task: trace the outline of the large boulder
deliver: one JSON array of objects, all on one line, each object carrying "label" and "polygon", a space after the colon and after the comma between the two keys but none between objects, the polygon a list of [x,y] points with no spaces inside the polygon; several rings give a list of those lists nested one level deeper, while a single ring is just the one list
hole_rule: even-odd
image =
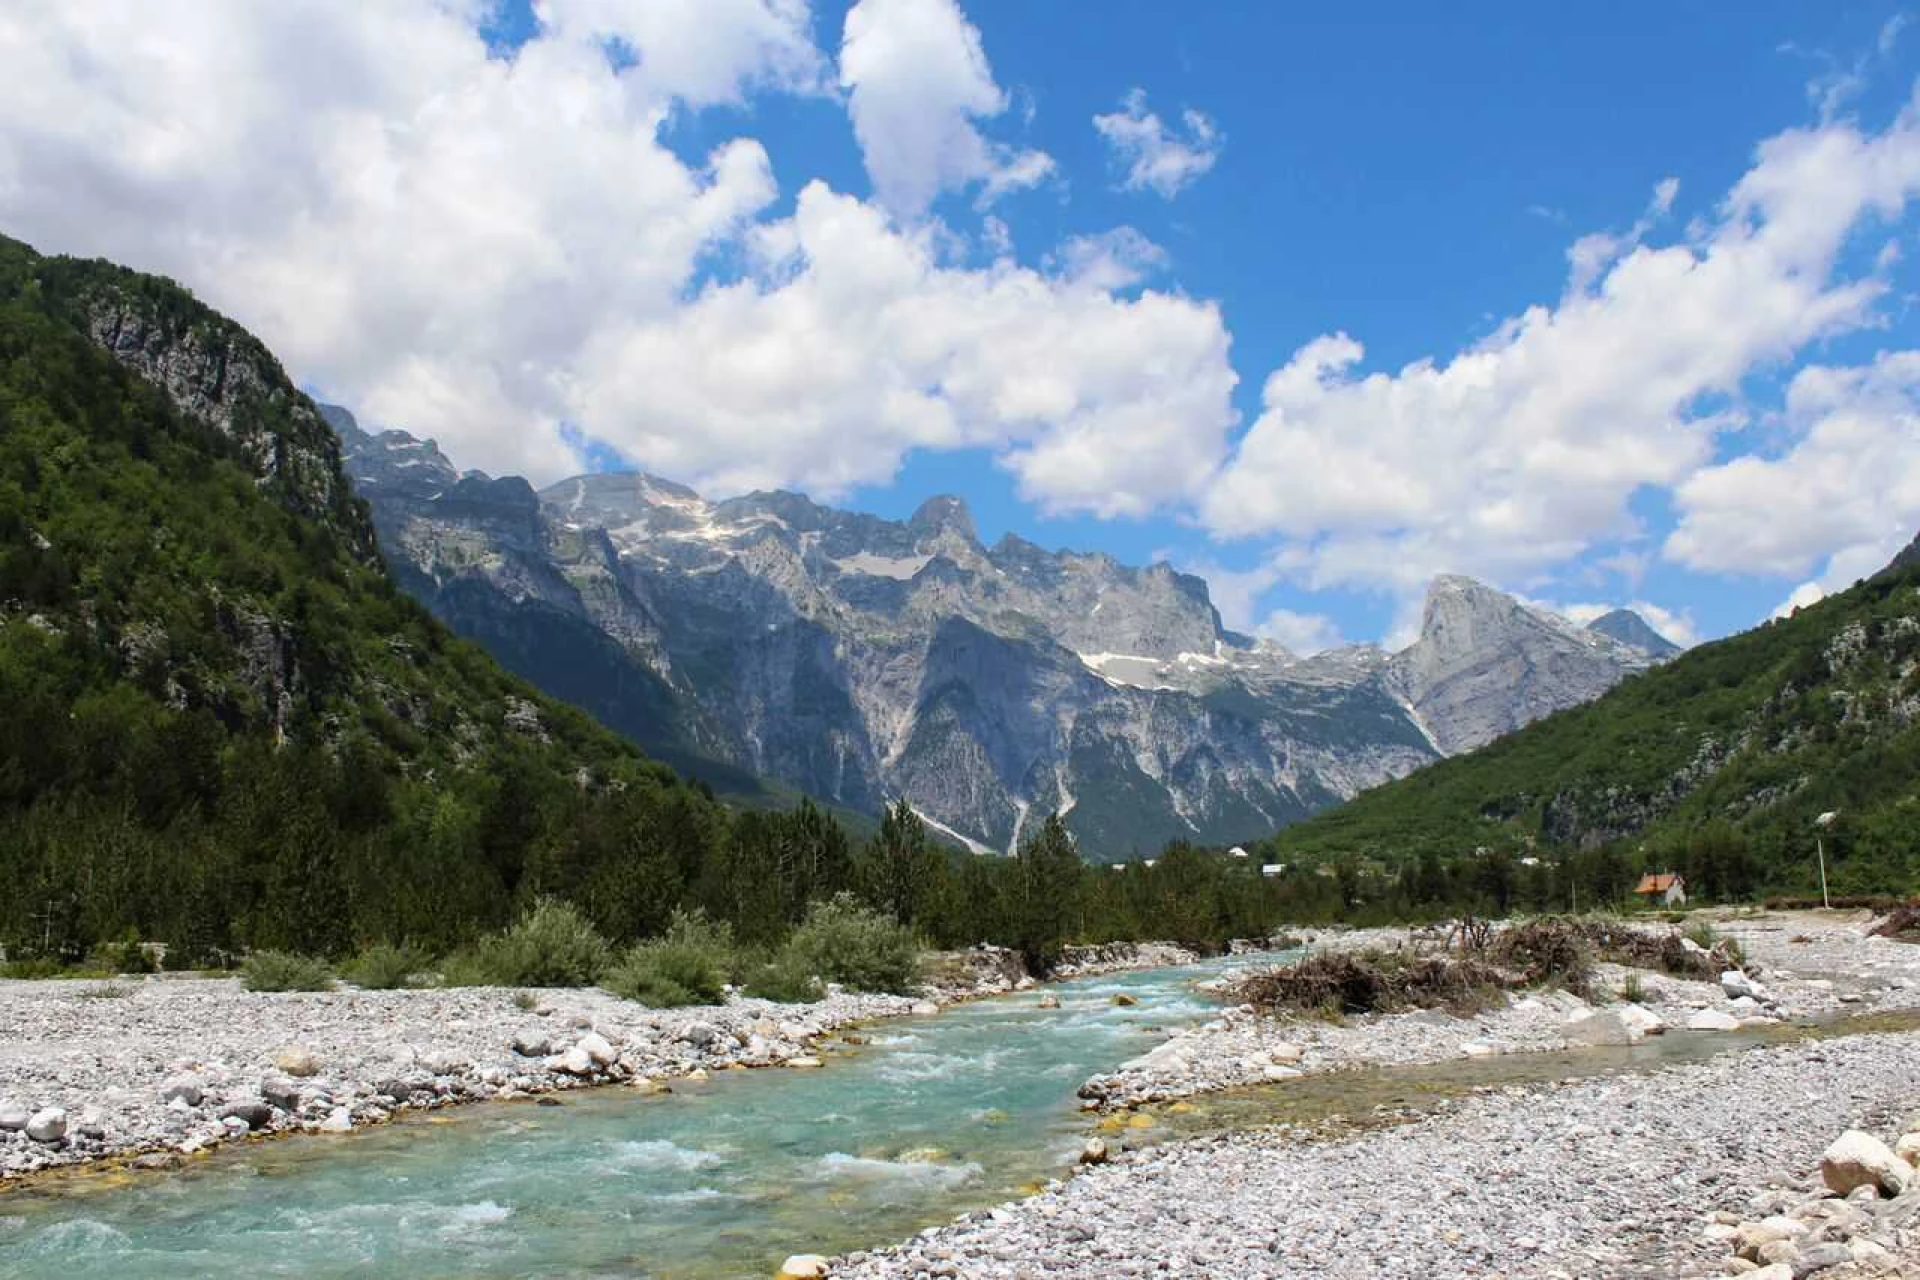
[{"label": "large boulder", "polygon": [[1618,1009],[1617,1014],[1623,1023],[1643,1036],[1662,1034],[1666,1028],[1663,1019],[1656,1013],[1637,1003],[1629,1003]]},{"label": "large boulder", "polygon": [[289,1077],[306,1078],[319,1074],[320,1069],[319,1059],[311,1050],[303,1046],[294,1045],[283,1048],[275,1055],[274,1064],[277,1070]]},{"label": "large boulder", "polygon": [[1872,1186],[1887,1197],[1899,1196],[1915,1178],[1915,1169],[1877,1138],[1860,1130],[1849,1130],[1842,1134],[1823,1154],[1820,1164],[1822,1177],[1827,1187],[1837,1195],[1844,1196],[1861,1187]]},{"label": "large boulder", "polygon": [[1732,969],[1721,972],[1719,981],[1722,989],[1729,998],[1747,997],[1757,1001],[1764,1001],[1769,998],[1767,990],[1740,970]]},{"label": "large boulder", "polygon": [[68,1124],[67,1112],[58,1107],[47,1107],[33,1114],[25,1126],[26,1135],[33,1141],[50,1144],[59,1142],[66,1136]]},{"label": "large boulder", "polygon": [[1608,1010],[1587,1015],[1567,1025],[1564,1034],[1569,1041],[1575,1044],[1594,1046],[1618,1046],[1638,1043],[1645,1035],[1618,1011]]},{"label": "large boulder", "polygon": [[790,1256],[786,1259],[777,1275],[776,1280],[821,1280],[829,1275],[827,1259],[820,1255],[807,1254]]},{"label": "large boulder", "polygon": [[0,1131],[23,1131],[27,1126],[32,1114],[28,1107],[10,1100],[0,1100]]},{"label": "large boulder", "polygon": [[1692,1016],[1687,1023],[1688,1030],[1719,1032],[1739,1030],[1740,1025],[1739,1020],[1731,1015],[1717,1010],[1701,1010]]},{"label": "large boulder", "polygon": [[205,1087],[204,1082],[198,1077],[189,1074],[167,1078],[160,1087],[160,1095],[164,1103],[170,1103],[177,1100],[182,1102],[188,1107],[197,1107],[203,1102]]},{"label": "large boulder", "polygon": [[263,1131],[270,1125],[272,1117],[272,1108],[266,1101],[243,1101],[230,1104],[220,1111],[221,1119],[238,1119],[251,1131],[258,1132]]},{"label": "large boulder", "polygon": [[605,1038],[594,1032],[589,1032],[577,1042],[576,1047],[584,1052],[595,1067],[604,1068],[612,1066],[618,1059],[619,1053]]}]

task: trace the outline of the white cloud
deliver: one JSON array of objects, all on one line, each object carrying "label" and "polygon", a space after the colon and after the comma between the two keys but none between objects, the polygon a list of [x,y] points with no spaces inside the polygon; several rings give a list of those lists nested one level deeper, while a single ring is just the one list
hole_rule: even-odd
[{"label": "white cloud", "polygon": [[[1884,281],[1835,271],[1846,238],[1871,214],[1896,217],[1920,185],[1920,123],[1911,107],[1884,133],[1868,136],[1848,124],[1796,130],[1771,138],[1700,235],[1664,248],[1639,243],[1645,230],[1574,260],[1571,286],[1555,306],[1536,306],[1506,321],[1486,340],[1443,359],[1421,359],[1394,373],[1359,373],[1364,347],[1343,332],[1314,339],[1266,381],[1261,414],[1200,507],[1216,537],[1277,536],[1302,565],[1297,576],[1308,584],[1416,588],[1438,570],[1524,584],[1598,545],[1634,538],[1640,531],[1628,503],[1644,486],[1672,487],[1711,462],[1717,435],[1745,421],[1738,397],[1748,375],[1788,359],[1816,339],[1870,324]],[[1656,215],[1672,201],[1664,183],[1650,209]]]},{"label": "white cloud", "polygon": [[[831,494],[889,477],[910,448],[992,448],[1045,507],[1130,515],[1194,495],[1224,455],[1234,377],[1218,308],[1157,292],[1117,298],[1106,288],[1153,265],[1145,244],[1115,238],[1076,275],[1019,268],[1007,253],[982,270],[954,265],[953,234],[936,222],[903,228],[873,205],[809,184],[786,219],[766,216],[779,191],[760,143],[736,137],[689,165],[661,143],[658,130],[673,110],[770,85],[807,89],[817,70],[800,44],[805,7],[785,0],[636,7],[563,0],[543,6],[544,29],[509,59],[490,57],[472,22],[484,4],[339,5],[328,0],[104,0],[0,9],[0,225],[46,250],[96,254],[175,275],[263,336],[296,376],[372,420],[435,436],[460,463],[550,482],[582,466],[559,432],[565,423],[654,469],[719,490],[781,483]],[[624,40],[631,65],[614,69],[607,38]]]},{"label": "white cloud", "polygon": [[848,92],[848,107],[869,175],[882,202],[900,218],[920,217],[940,192],[980,185],[982,202],[988,204],[1007,192],[1037,185],[1054,171],[1054,161],[1042,151],[1019,149],[987,140],[976,123],[1005,114],[1009,99],[995,82],[977,29],[967,21],[955,0],[859,0],[847,14],[840,60],[841,83]]},{"label": "white cloud", "polygon": [[1664,548],[1669,558],[1698,570],[1815,576],[1795,594],[1839,589],[1882,568],[1920,527],[1920,351],[1883,352],[1869,365],[1852,368],[1808,366],[1788,386],[1785,419],[1792,443],[1775,457],[1751,454],[1700,470],[1679,486],[1675,496],[1679,519]]},{"label": "white cloud", "polygon": [[1269,612],[1256,629],[1257,633],[1274,640],[1290,651],[1305,656],[1348,644],[1335,620],[1323,614],[1297,612],[1285,609],[1276,609]]},{"label": "white cloud", "polygon": [[1124,170],[1123,190],[1152,190],[1169,200],[1213,167],[1225,140],[1209,116],[1189,108],[1182,113],[1181,127],[1169,127],[1160,116],[1148,110],[1145,91],[1136,87],[1124,98],[1120,111],[1094,116],[1093,125],[1106,142],[1117,165]]},{"label": "white cloud", "polygon": [[1164,271],[1169,259],[1164,250],[1134,228],[1123,226],[1101,234],[1074,237],[1067,241],[1059,254],[1061,273],[1071,280],[1105,291],[1116,291],[1130,288]]}]

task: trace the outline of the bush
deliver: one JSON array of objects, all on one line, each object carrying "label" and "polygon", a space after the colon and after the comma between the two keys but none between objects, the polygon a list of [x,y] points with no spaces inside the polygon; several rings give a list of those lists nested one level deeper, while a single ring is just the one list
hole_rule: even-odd
[{"label": "bush", "polygon": [[125,974],[143,974],[157,972],[158,966],[154,957],[142,944],[135,929],[130,926],[120,942],[101,948],[106,965],[116,973]]},{"label": "bush", "polygon": [[256,992],[321,991],[330,990],[334,984],[333,974],[323,960],[277,951],[259,951],[248,956],[242,967],[242,979],[245,989]]},{"label": "bush", "polygon": [[1644,983],[1640,975],[1636,972],[1630,972],[1624,980],[1620,989],[1620,998],[1624,1001],[1637,1004],[1644,1003],[1646,996],[1646,991]]},{"label": "bush", "polygon": [[431,958],[423,951],[415,947],[381,942],[363,949],[344,968],[344,977],[355,985],[368,990],[387,990],[424,985],[423,979]]},{"label": "bush", "polygon": [[720,1003],[725,997],[724,987],[736,963],[731,927],[727,923],[709,921],[702,912],[682,912],[676,912],[664,936],[643,942],[631,948],[606,977],[605,986],[616,995],[657,1008]]},{"label": "bush", "polygon": [[914,933],[891,916],[860,904],[852,895],[843,893],[828,902],[815,903],[788,943],[792,963],[801,972],[851,990],[905,994],[911,992],[919,978],[920,944]]},{"label": "bush", "polygon": [[450,957],[445,978],[449,985],[491,985],[537,987],[579,987],[592,985],[599,981],[611,962],[611,946],[570,903],[542,897],[508,930],[482,939],[469,956]]},{"label": "bush", "polygon": [[794,949],[790,945],[748,967],[744,986],[747,995],[782,1003],[812,1003],[822,998],[823,993],[820,984]]}]

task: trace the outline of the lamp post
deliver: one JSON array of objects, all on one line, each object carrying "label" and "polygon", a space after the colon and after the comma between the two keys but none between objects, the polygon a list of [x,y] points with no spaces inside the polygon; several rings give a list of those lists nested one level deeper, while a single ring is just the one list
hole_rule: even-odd
[{"label": "lamp post", "polygon": [[1816,846],[1822,892],[1823,908],[1831,908],[1824,858],[1823,833],[1829,829],[1838,816],[1838,811],[1827,811],[1819,815],[1814,821],[1816,832]]}]

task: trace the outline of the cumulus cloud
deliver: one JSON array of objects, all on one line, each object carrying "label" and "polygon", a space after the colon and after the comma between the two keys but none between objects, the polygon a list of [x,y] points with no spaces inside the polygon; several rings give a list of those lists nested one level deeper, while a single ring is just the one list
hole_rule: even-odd
[{"label": "cumulus cloud", "polygon": [[[1869,325],[1886,282],[1872,273],[1850,276],[1835,266],[1850,235],[1871,215],[1895,218],[1920,186],[1920,121],[1911,107],[1878,135],[1842,123],[1789,131],[1762,143],[1751,168],[1686,243],[1660,247],[1644,243],[1645,228],[1588,249],[1572,263],[1570,287],[1556,305],[1530,307],[1475,345],[1443,358],[1422,358],[1394,372],[1362,372],[1365,347],[1345,332],[1315,338],[1265,381],[1262,411],[1200,507],[1205,523],[1218,537],[1277,536],[1300,563],[1299,577],[1312,585],[1380,586],[1407,592],[1445,569],[1525,585],[1598,544],[1630,540],[1641,532],[1628,504],[1644,486],[1671,487],[1712,463],[1717,436],[1746,421],[1739,396],[1749,374],[1785,361],[1817,339]],[[1663,183],[1648,211],[1658,217],[1671,205],[1674,190]]]},{"label": "cumulus cloud", "polygon": [[1054,171],[1054,161],[1043,152],[996,143],[983,136],[977,123],[1007,112],[1008,97],[995,82],[976,27],[968,22],[955,0],[859,0],[847,14],[840,58],[841,83],[848,93],[848,108],[870,178],[881,201],[899,217],[921,216],[940,192],[977,186],[986,205],[1010,191],[1038,185]]},{"label": "cumulus cloud", "polygon": [[1274,609],[1269,612],[1256,628],[1257,634],[1270,638],[1294,653],[1306,656],[1348,644],[1337,623],[1325,614],[1298,612],[1286,609]]},{"label": "cumulus cloud", "polygon": [[1116,166],[1123,171],[1121,186],[1127,190],[1151,190],[1169,200],[1212,168],[1225,141],[1211,118],[1193,108],[1183,111],[1179,125],[1171,127],[1148,108],[1145,90],[1134,88],[1125,98],[1119,111],[1094,116],[1093,126],[1107,143]]},{"label": "cumulus cloud", "polygon": [[1883,352],[1868,365],[1850,368],[1808,366],[1789,384],[1784,415],[1788,444],[1773,454],[1749,454],[1700,470],[1681,484],[1674,495],[1679,521],[1664,545],[1667,557],[1694,569],[1813,577],[1799,586],[1789,604],[1801,604],[1879,570],[1911,539],[1920,523],[1920,350]]},{"label": "cumulus cloud", "polygon": [[1134,228],[1123,226],[1104,233],[1069,238],[1058,255],[1061,271],[1067,278],[1104,291],[1124,290],[1151,278],[1166,268],[1169,260],[1167,252]]},{"label": "cumulus cloud", "polygon": [[[695,0],[647,5],[548,0],[537,35],[509,57],[491,56],[475,25],[487,5],[424,0],[367,7],[320,0],[103,0],[0,8],[0,225],[46,250],[97,254],[177,276],[264,337],[298,378],[374,421],[433,435],[462,463],[550,482],[584,465],[567,439],[600,441],[636,463],[718,490],[781,483],[831,494],[888,477],[910,448],[990,447],[1046,507],[1129,515],[1194,495],[1224,455],[1234,377],[1218,308],[1159,292],[1121,298],[1108,290],[1152,267],[1152,254],[1124,237],[1040,271],[1001,259],[979,270],[955,265],[954,236],[936,223],[903,225],[879,208],[814,183],[801,190],[790,217],[769,216],[780,189],[761,143],[738,136],[689,161],[660,141],[672,113],[772,88],[812,93],[823,75],[799,0]],[[952,5],[864,0],[850,47],[854,97],[887,84],[891,18],[955,14]],[[932,172],[944,184],[961,172],[942,159]]]}]

